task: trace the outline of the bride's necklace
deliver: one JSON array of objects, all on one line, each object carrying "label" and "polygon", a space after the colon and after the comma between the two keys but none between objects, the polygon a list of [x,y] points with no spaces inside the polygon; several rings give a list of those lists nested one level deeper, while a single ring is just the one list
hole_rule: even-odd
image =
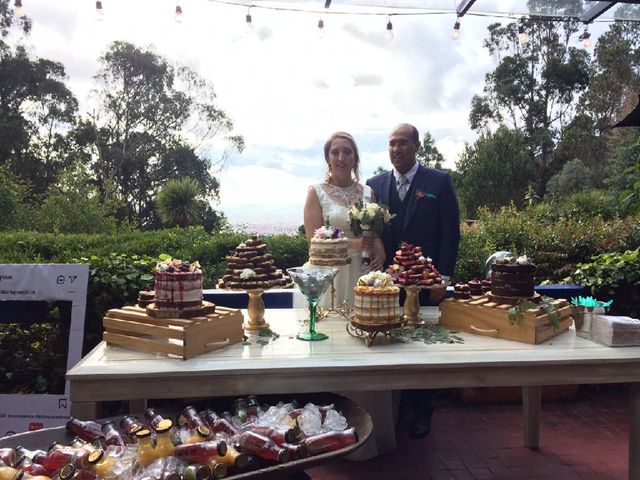
[{"label": "bride's necklace", "polygon": [[356,187],[356,182],[354,182],[350,185],[346,187],[339,187],[326,182],[325,185],[325,189],[328,194],[335,199],[340,201],[349,207],[357,203],[361,200],[361,196]]}]

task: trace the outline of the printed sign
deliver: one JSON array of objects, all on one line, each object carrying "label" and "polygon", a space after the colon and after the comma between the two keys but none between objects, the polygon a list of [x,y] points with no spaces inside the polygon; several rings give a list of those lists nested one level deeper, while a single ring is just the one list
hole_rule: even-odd
[{"label": "printed sign", "polygon": [[[15,302],[24,301],[71,301],[71,316],[66,369],[70,369],[81,359],[89,269],[87,264],[0,264],[0,302],[5,301]],[[69,396],[69,383],[65,382],[64,394],[0,394],[0,437],[16,433],[64,425],[69,416],[70,403]],[[11,319],[0,319],[0,323],[8,323]]]}]

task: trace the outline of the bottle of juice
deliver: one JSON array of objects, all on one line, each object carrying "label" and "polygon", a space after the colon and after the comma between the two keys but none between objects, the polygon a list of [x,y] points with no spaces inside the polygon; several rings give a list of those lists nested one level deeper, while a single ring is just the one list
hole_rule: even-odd
[{"label": "bottle of juice", "polygon": [[120,426],[126,433],[133,442],[135,442],[135,433],[140,430],[144,428],[144,425],[134,416],[129,415],[122,418],[120,422]]},{"label": "bottle of juice", "polygon": [[108,476],[116,464],[116,460],[106,455],[102,449],[97,449],[89,455],[88,460],[91,470],[93,470],[98,478],[104,478]]},{"label": "bottle of juice", "polygon": [[151,431],[147,429],[143,429],[136,432],[136,437],[138,445],[138,449],[137,453],[138,463],[144,468],[146,467],[156,458],[154,452],[154,447],[151,441]]},{"label": "bottle of juice", "polygon": [[250,459],[249,455],[242,453],[238,452],[232,445],[228,444],[227,449],[227,453],[222,456],[215,455],[212,459],[219,463],[224,465],[229,468],[236,468],[241,470],[246,469],[249,463]]},{"label": "bottle of juice", "polygon": [[259,456],[263,459],[281,463],[286,463],[289,459],[289,451],[278,446],[274,441],[267,437],[251,431],[245,431],[240,436],[238,440],[238,447],[241,452],[248,453]]},{"label": "bottle of juice", "polygon": [[210,437],[210,431],[208,427],[204,425],[200,425],[195,428],[189,431],[183,443],[187,443],[188,444],[193,443],[197,443],[205,441]]},{"label": "bottle of juice", "polygon": [[17,454],[15,448],[0,448],[0,461],[4,463],[6,467],[7,466],[12,467],[16,462],[17,458]]},{"label": "bottle of juice", "polygon": [[106,445],[112,445],[116,446],[125,447],[127,444],[124,437],[117,429],[113,421],[109,421],[102,425],[102,433],[104,434],[105,440]]},{"label": "bottle of juice", "polygon": [[173,454],[175,447],[172,440],[171,434],[171,430],[173,426],[173,422],[169,419],[163,419],[158,425],[156,429],[156,443],[154,451],[155,458],[159,458],[173,456]]},{"label": "bottle of juice", "polygon": [[205,463],[210,458],[216,455],[223,456],[226,454],[228,448],[226,442],[222,440],[218,441],[209,441],[190,444],[184,444],[176,446],[174,450],[174,456],[188,463]]},{"label": "bottle of juice", "polygon": [[354,426],[343,431],[334,431],[316,435],[305,438],[303,441],[307,446],[310,456],[318,455],[326,452],[340,449],[358,442],[358,435]]},{"label": "bottle of juice", "polygon": [[66,422],[66,429],[85,440],[90,441],[103,436],[102,427],[99,423],[92,421],[82,421],[72,417]]}]

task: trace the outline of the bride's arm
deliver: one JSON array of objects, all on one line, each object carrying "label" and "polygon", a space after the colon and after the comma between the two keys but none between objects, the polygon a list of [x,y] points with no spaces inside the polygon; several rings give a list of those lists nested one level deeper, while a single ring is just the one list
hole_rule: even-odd
[{"label": "bride's arm", "polygon": [[316,192],[313,186],[309,186],[303,212],[305,232],[308,242],[310,242],[314,234],[315,230],[323,225],[323,218],[322,209]]}]

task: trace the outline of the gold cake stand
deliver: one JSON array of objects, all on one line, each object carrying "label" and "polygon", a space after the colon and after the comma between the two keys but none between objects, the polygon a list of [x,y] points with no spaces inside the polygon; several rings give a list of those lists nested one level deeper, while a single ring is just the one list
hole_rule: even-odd
[{"label": "gold cake stand", "polygon": [[351,319],[346,325],[347,334],[357,338],[363,338],[366,346],[370,347],[373,343],[376,337],[380,333],[389,338],[390,338],[390,330],[400,328],[404,325],[403,316],[398,316],[397,320],[392,322],[378,323],[372,323],[359,321],[355,318]]},{"label": "gold cake stand", "polygon": [[336,292],[334,282],[332,279],[331,284],[331,305],[329,308],[317,307],[317,320],[320,320],[326,317],[331,313],[335,313],[343,317],[348,320],[350,320],[350,316],[352,311],[352,307],[346,299],[339,305],[335,306],[335,296]]},{"label": "gold cake stand", "polygon": [[421,290],[429,290],[429,305],[436,305],[440,303],[444,297],[447,289],[446,285],[435,285],[431,286],[415,285],[397,285],[405,290],[406,296],[403,309],[403,317],[405,325],[410,326],[421,325],[423,322],[420,317],[420,307],[421,309],[419,294]]}]

